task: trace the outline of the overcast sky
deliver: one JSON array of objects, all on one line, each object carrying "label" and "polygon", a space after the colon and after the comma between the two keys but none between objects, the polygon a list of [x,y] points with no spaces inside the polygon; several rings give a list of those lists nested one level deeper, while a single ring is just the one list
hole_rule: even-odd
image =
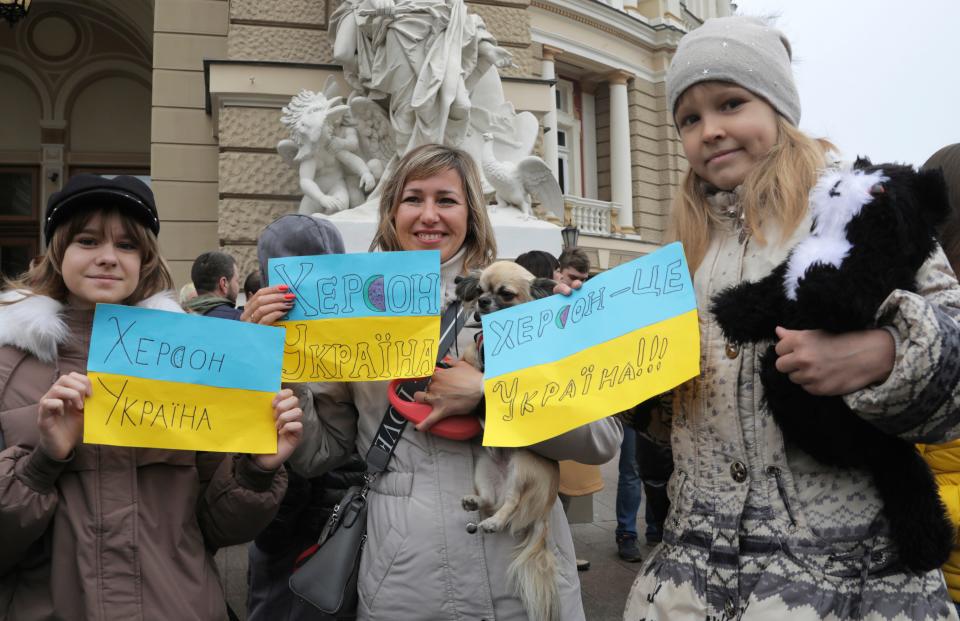
[{"label": "overcast sky", "polygon": [[776,24],[790,39],[794,53],[794,70],[802,106],[801,128],[811,135],[828,138],[841,149],[844,160],[863,153],[875,162],[898,161],[920,165],[939,148],[960,141],[960,0],[736,0],[739,15],[779,15]]}]

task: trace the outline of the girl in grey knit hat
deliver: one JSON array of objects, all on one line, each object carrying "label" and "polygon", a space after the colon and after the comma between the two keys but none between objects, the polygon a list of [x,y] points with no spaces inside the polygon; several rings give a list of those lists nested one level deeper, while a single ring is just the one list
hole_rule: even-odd
[{"label": "girl in grey knit hat", "polygon": [[[765,22],[743,16],[710,20],[682,38],[667,74],[667,100],[690,167],[673,204],[672,229],[685,247],[701,312],[701,375],[675,391],[672,436],[675,471],[669,486],[671,506],[661,545],[647,558],[628,597],[624,621],[827,619],[957,619],[939,571],[906,572],[890,538],[876,486],[867,471],[826,466],[785,441],[763,400],[757,359],[768,346],[726,344],[714,317],[707,310],[714,295],[727,287],[765,277],[811,229],[807,196],[828,164],[829,143],[808,137],[797,128],[801,108],[791,69],[791,46],[783,34]],[[939,250],[917,274],[917,294],[889,297],[882,310],[884,328],[843,334],[778,329],[777,368],[812,394],[842,395],[853,411],[912,442],[935,416],[940,439],[960,435],[960,402],[955,374],[933,354],[957,340],[953,322],[936,320],[960,312],[960,290]]]}]

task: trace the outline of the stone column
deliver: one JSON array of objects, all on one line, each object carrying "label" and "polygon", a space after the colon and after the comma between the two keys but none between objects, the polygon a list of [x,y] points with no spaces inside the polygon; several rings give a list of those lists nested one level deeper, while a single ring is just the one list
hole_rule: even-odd
[{"label": "stone column", "polygon": [[632,171],[629,114],[627,90],[627,80],[634,76],[622,71],[616,71],[608,76],[610,95],[610,158],[611,180],[611,200],[621,206],[618,221],[621,232],[634,233],[633,212]]},{"label": "stone column", "polygon": [[[557,140],[556,86],[554,83],[550,90],[551,109],[544,115],[543,124],[544,133],[543,140],[544,159],[549,166],[555,178],[559,180],[558,149]],[[561,54],[562,50],[543,44],[541,75],[542,79],[556,80],[555,66],[555,57]]]}]

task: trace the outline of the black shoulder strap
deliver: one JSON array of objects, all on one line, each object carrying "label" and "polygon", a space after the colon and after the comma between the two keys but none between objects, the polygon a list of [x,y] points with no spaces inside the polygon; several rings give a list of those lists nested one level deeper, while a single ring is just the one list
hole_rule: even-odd
[{"label": "black shoulder strap", "polygon": [[[378,474],[384,471],[395,450],[401,435],[408,421],[389,404],[371,445],[366,455],[367,469],[368,474]],[[460,301],[456,300],[449,305],[441,318],[440,335],[437,362],[441,361],[456,341],[458,334],[466,322],[467,314],[463,309]]]}]

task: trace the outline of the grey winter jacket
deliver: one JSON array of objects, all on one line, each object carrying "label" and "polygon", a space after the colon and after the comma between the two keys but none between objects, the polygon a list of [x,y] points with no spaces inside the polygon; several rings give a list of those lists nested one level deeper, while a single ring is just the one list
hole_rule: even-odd
[{"label": "grey winter jacket", "polygon": [[[466,524],[479,522],[478,512],[466,512],[461,506],[461,497],[473,491],[473,468],[482,449],[479,438],[461,443],[418,431],[408,424],[386,472],[375,481],[369,503],[368,538],[361,561],[359,584],[359,619],[373,621],[429,621],[434,620],[519,621],[528,619],[520,601],[507,585],[506,574],[517,540],[508,534],[467,533]],[[355,448],[365,455],[387,406],[386,382],[326,383],[300,385],[305,430],[303,440],[290,461],[295,470],[312,477],[337,464]],[[621,423],[611,416],[530,448],[551,459],[570,459],[589,464],[604,464],[615,455],[622,437]],[[562,621],[584,620],[571,534],[559,501],[551,515],[550,540],[559,563],[558,585]],[[452,299],[453,278],[461,272],[462,261],[458,255],[442,265],[442,279],[446,289],[445,304]],[[462,330],[457,346],[460,352],[472,342],[472,330]]]},{"label": "grey winter jacket", "polygon": [[[913,620],[957,618],[939,570],[916,576],[901,570],[883,518],[878,494],[868,472],[825,466],[785,441],[767,409],[761,406],[759,358],[769,344],[739,348],[725,343],[716,321],[706,309],[716,292],[741,281],[754,281],[767,275],[810,230],[809,215],[789,241],[780,243],[780,230],[764,230],[766,245],[740,233],[736,194],[723,192],[712,199],[713,208],[730,217],[712,231],[712,242],[694,278],[700,315],[702,375],[676,390],[672,435],[675,470],[668,489],[672,504],[662,543],[645,562],[628,598],[624,621],[731,619],[757,620],[780,619],[826,619]],[[852,410],[882,429],[913,442],[935,442],[960,436],[960,337],[956,320],[960,315],[960,287],[940,248],[918,273],[918,293],[895,291],[878,311],[878,325],[890,328],[897,343],[894,369],[887,380],[846,396]]]}]

